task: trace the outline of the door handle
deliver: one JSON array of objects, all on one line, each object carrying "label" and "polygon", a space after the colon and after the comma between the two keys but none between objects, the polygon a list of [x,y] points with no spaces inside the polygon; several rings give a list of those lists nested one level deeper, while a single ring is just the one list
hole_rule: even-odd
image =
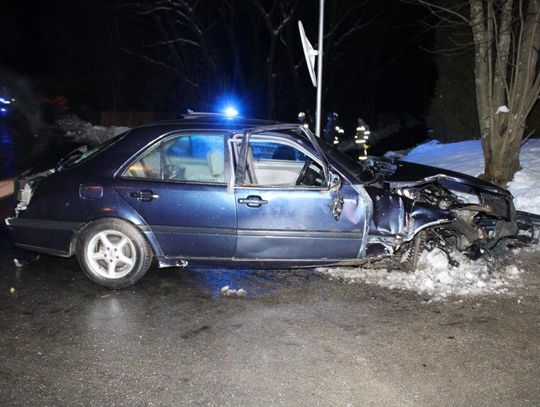
[{"label": "door handle", "polygon": [[264,204],[267,204],[268,202],[269,201],[265,200],[258,196],[251,195],[246,198],[242,198],[238,199],[238,203],[247,205],[249,207],[259,207]]},{"label": "door handle", "polygon": [[139,200],[143,202],[148,202],[159,198],[159,195],[154,193],[150,190],[142,190],[140,191],[131,193],[130,196]]}]

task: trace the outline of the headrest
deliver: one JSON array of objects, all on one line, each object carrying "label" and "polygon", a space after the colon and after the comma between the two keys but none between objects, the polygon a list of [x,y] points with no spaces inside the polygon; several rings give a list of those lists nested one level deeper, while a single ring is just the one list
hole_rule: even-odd
[{"label": "headrest", "polygon": [[217,151],[213,151],[208,154],[207,158],[209,167],[211,172],[214,177],[220,176],[224,171],[224,155]]}]

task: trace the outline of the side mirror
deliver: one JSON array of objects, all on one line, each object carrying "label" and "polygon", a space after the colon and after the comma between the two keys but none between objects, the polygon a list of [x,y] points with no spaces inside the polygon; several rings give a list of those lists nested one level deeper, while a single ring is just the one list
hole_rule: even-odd
[{"label": "side mirror", "polygon": [[329,190],[332,191],[337,191],[341,188],[342,182],[341,177],[340,179],[339,175],[329,172]]}]

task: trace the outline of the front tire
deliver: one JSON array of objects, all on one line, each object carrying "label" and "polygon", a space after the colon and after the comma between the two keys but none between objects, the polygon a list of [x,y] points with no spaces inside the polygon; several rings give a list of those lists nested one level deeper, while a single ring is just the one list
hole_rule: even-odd
[{"label": "front tire", "polygon": [[117,219],[103,219],[89,224],[81,231],[77,241],[76,256],[86,276],[95,283],[103,287],[111,289],[119,289],[128,287],[134,284],[144,276],[150,267],[152,256],[151,248],[145,238],[136,227],[124,221]]}]

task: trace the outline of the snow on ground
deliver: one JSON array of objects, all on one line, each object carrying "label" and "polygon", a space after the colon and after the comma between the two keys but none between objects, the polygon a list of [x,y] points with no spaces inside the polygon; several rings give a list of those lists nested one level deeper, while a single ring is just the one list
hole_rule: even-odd
[{"label": "snow on ground", "polygon": [[[412,150],[402,158],[404,160],[434,166],[465,173],[476,177],[483,172],[484,162],[480,140],[471,140],[456,143],[442,144],[435,141],[420,145]],[[513,181],[509,183],[508,188],[515,198],[515,205],[518,210],[540,214],[540,139],[529,139],[522,147],[520,157],[521,165],[523,169],[516,174]]]},{"label": "snow on ground", "polygon": [[421,256],[416,273],[396,271],[389,272],[385,269],[369,268],[318,268],[319,272],[351,283],[362,282],[387,288],[411,291],[426,296],[431,300],[440,300],[450,296],[460,296],[494,294],[501,294],[506,293],[513,288],[519,287],[521,283],[520,275],[523,271],[515,265],[504,265],[484,259],[473,261],[457,251],[452,254],[452,258],[460,262],[458,267],[451,266],[445,253],[439,249],[435,249],[430,252],[424,251]]},{"label": "snow on ground", "polygon": [[521,151],[520,158],[521,165],[523,169],[515,175],[513,181],[509,183],[509,189],[515,197],[515,202],[517,209],[529,212],[540,214],[540,139],[534,139],[525,144]]}]

